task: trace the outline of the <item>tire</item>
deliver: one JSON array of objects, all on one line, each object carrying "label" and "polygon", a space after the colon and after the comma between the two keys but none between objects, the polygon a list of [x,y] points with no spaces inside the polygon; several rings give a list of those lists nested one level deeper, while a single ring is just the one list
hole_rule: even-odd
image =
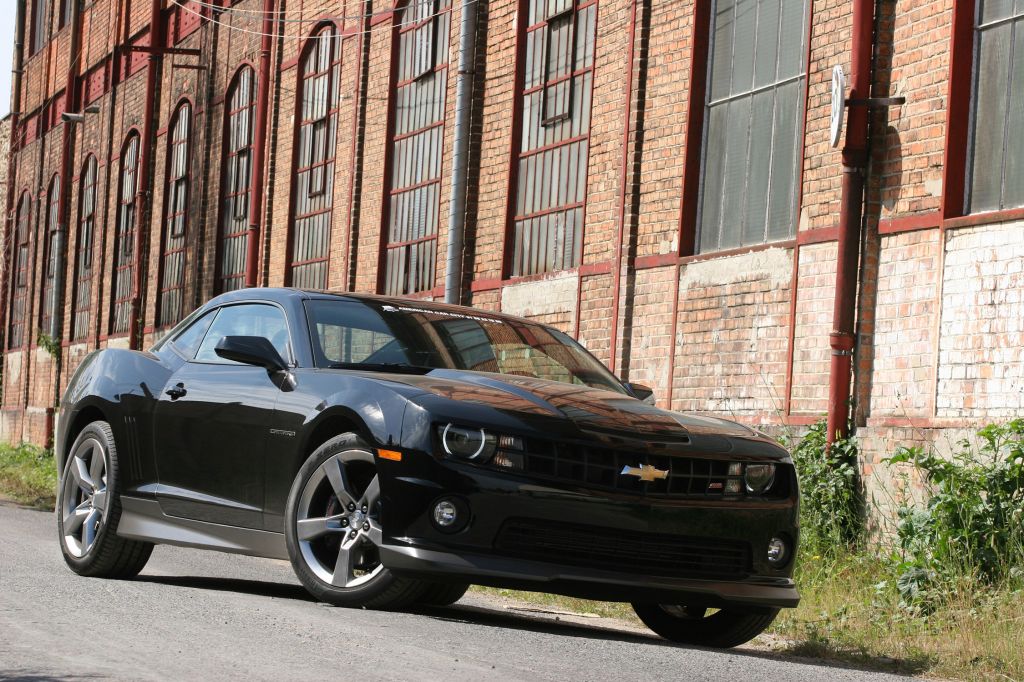
[{"label": "tire", "polygon": [[66,564],[77,574],[88,577],[121,578],[134,577],[144,568],[152,552],[154,544],[120,538],[116,533],[121,514],[119,465],[116,445],[110,425],[104,421],[96,421],[87,425],[77,437],[69,452],[59,484],[56,511],[59,542]]},{"label": "tire", "polygon": [[335,437],[321,445],[300,468],[292,485],[286,509],[285,535],[289,556],[296,575],[307,591],[319,601],[338,606],[387,610],[401,609],[414,604],[425,592],[427,584],[421,581],[397,576],[379,562],[379,548],[383,536],[380,524],[380,496],[374,456],[369,446],[355,433],[347,433]]},{"label": "tire", "polygon": [[716,648],[730,648],[748,642],[761,633],[773,622],[780,610],[775,608],[723,609],[706,616],[707,609],[679,606],[633,603],[632,606],[638,617],[652,630],[665,639],[676,642]]},{"label": "tire", "polygon": [[465,595],[469,588],[469,583],[429,583],[425,591],[417,600],[417,604],[425,606],[448,606],[454,604]]}]

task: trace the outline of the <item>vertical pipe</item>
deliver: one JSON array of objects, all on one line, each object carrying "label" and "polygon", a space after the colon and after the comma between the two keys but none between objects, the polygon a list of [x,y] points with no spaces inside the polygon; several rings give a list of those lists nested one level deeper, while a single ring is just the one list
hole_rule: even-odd
[{"label": "vertical pipe", "polygon": [[257,281],[260,228],[263,221],[265,160],[266,156],[268,111],[269,105],[271,52],[276,24],[273,18],[275,13],[275,0],[264,0],[263,9],[257,90],[257,104],[254,134],[252,180],[250,196],[249,220],[246,250],[245,287],[257,287]]},{"label": "vertical pipe", "polygon": [[469,146],[471,135],[471,111],[473,102],[476,58],[477,0],[462,0],[460,23],[460,38],[459,59],[456,90],[456,112],[454,134],[454,152],[452,169],[445,282],[445,299],[447,303],[460,304],[462,299],[463,259],[468,183],[468,172]]},{"label": "vertical pipe", "polygon": [[131,302],[129,348],[138,349],[141,344],[141,319],[144,313],[143,306],[144,269],[148,259],[143,250],[146,243],[142,236],[151,228],[155,195],[152,185],[154,175],[156,138],[158,112],[157,97],[161,84],[163,52],[164,46],[162,0],[151,0],[149,59],[147,67],[143,133],[140,148],[137,198],[143,203],[135,226],[134,245],[133,294]]},{"label": "vertical pipe", "polygon": [[869,109],[866,102],[870,96],[871,72],[874,38],[873,32],[874,0],[853,0],[853,13],[850,99],[855,102],[849,107],[844,148],[842,152],[843,174],[839,226],[838,251],[833,320],[833,329],[830,335],[831,357],[827,427],[828,443],[848,435],[852,361],[855,344],[855,319],[861,223],[863,209],[869,121]]}]

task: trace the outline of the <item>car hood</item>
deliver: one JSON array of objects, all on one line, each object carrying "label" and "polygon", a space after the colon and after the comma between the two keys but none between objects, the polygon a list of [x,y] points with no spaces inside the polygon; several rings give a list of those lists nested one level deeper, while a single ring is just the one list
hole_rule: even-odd
[{"label": "car hood", "polygon": [[675,439],[700,434],[748,437],[756,435],[751,429],[736,423],[716,418],[685,414],[661,409],[619,392],[568,383],[522,376],[440,369],[436,369],[425,375],[391,375],[389,379],[440,397],[486,405],[500,410],[561,417],[571,421],[584,431],[663,439]]}]

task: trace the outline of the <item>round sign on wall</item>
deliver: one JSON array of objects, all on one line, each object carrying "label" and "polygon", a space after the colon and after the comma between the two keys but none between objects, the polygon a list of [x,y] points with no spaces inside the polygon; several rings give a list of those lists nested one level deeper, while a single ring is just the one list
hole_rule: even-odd
[{"label": "round sign on wall", "polygon": [[831,97],[830,139],[832,147],[838,146],[842,132],[845,109],[845,76],[844,71],[841,65],[836,65],[833,69],[832,76]]}]

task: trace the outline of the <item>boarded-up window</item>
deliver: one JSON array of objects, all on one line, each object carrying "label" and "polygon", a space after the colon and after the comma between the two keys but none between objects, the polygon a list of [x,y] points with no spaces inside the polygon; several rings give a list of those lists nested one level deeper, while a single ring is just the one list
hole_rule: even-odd
[{"label": "boarded-up window", "polygon": [[189,202],[191,138],[191,107],[187,102],[181,104],[173,116],[168,141],[163,240],[160,287],[157,314],[157,325],[163,327],[174,325],[182,319]]},{"label": "boarded-up window", "polygon": [[974,90],[967,186],[967,207],[968,213],[1024,206],[1024,0],[980,0],[976,12]]},{"label": "boarded-up window", "polygon": [[254,119],[256,98],[255,73],[251,67],[246,66],[240,69],[229,91],[226,119],[224,164],[222,188],[221,224],[217,287],[218,293],[235,290],[244,287],[246,262],[251,184],[252,180],[252,148],[254,137]]},{"label": "boarded-up window", "polygon": [[77,340],[85,338],[88,333],[91,321],[93,268],[93,255],[95,232],[95,219],[97,180],[97,164],[95,156],[90,154],[86,159],[80,180],[79,207],[79,218],[75,267],[75,291],[72,315],[72,339]]},{"label": "boarded-up window", "polygon": [[519,276],[572,268],[579,265],[581,257],[588,157],[597,9],[596,0],[528,0],[526,35],[524,39],[524,80],[522,122],[515,190],[516,197],[510,275]]},{"label": "boarded-up window", "polygon": [[54,175],[50,184],[47,197],[47,211],[42,242],[44,249],[39,321],[39,331],[48,335],[53,335],[54,329],[54,312],[56,307],[55,294],[55,282],[59,259],[56,247],[59,224],[60,179],[58,175]]},{"label": "boarded-up window", "polygon": [[433,288],[436,264],[446,96],[448,77],[448,45],[450,25],[450,0],[412,0],[398,15],[399,37],[395,117],[391,141],[391,180],[384,290],[389,295],[404,295]]},{"label": "boarded-up window", "polygon": [[29,274],[29,234],[31,202],[29,191],[24,191],[20,198],[17,210],[12,270],[11,275],[11,305],[7,341],[8,349],[20,349],[26,342],[27,295]]},{"label": "boarded-up window", "polygon": [[295,210],[290,249],[289,285],[302,288],[326,289],[328,280],[328,259],[331,236],[341,57],[341,40],[334,27],[326,27],[309,39],[301,64],[299,89],[301,121],[297,131],[296,171],[294,180]]},{"label": "boarded-up window", "polygon": [[707,85],[698,250],[706,252],[764,243],[791,237],[795,231],[800,156],[799,150],[806,63],[806,41],[807,0],[715,0],[712,14],[710,67]]},{"label": "boarded-up window", "polygon": [[128,137],[122,149],[120,160],[120,172],[118,190],[118,206],[114,250],[113,294],[111,298],[111,309],[110,334],[124,334],[130,331],[134,272],[137,265],[134,242],[137,228],[137,208],[139,149],[139,135],[133,132]]}]

